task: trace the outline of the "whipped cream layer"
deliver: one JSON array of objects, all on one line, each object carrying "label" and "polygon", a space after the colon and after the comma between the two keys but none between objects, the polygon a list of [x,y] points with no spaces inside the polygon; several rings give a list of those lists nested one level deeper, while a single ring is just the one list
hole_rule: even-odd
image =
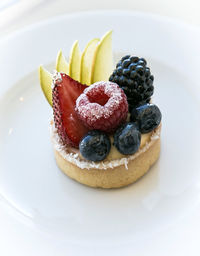
[{"label": "whipped cream layer", "polygon": [[[54,147],[54,150],[58,151],[63,158],[68,161],[82,169],[99,169],[106,170],[104,169],[114,168],[121,165],[124,165],[127,170],[128,168],[128,162],[134,159],[140,155],[142,153],[143,153],[150,148],[154,141],[160,138],[160,126],[155,129],[149,136],[149,138],[145,143],[141,143],[141,145],[139,149],[135,154],[131,155],[123,155],[119,153],[118,155],[119,159],[110,159],[109,154],[108,156],[105,160],[98,162],[89,161],[85,159],[83,159],[81,155],[79,150],[70,146],[63,145],[63,143],[62,143],[55,127],[53,121],[52,121],[50,126],[50,130],[52,142]],[[114,147],[112,144],[111,148]],[[146,135],[142,135],[142,137],[144,136]]]}]

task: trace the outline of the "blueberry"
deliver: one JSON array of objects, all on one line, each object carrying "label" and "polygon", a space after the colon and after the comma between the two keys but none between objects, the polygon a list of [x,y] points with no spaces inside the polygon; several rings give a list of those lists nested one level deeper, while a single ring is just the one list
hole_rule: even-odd
[{"label": "blueberry", "polygon": [[100,161],[106,158],[106,157],[110,151],[111,144],[108,135],[103,132],[96,130],[91,130],[93,131],[89,131],[82,139],[79,144],[79,147],[81,155],[86,159],[92,161]]},{"label": "blueberry", "polygon": [[158,107],[156,105],[152,104],[147,104],[140,106],[132,110],[130,120],[138,123],[139,129],[141,133],[147,133],[152,131],[153,130],[160,124],[162,116],[160,111]]},{"label": "blueberry", "polygon": [[126,155],[129,154],[133,154],[139,149],[141,140],[141,135],[138,129],[137,124],[133,123],[128,123],[118,128],[114,135],[114,145],[118,150],[121,153]]}]

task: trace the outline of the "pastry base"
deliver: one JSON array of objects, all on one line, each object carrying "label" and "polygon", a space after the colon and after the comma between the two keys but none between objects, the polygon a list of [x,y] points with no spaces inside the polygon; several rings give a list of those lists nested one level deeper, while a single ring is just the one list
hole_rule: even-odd
[{"label": "pastry base", "polygon": [[54,149],[55,157],[58,167],[67,175],[71,178],[81,183],[91,187],[108,188],[117,188],[121,187],[126,186],[136,181],[145,174],[147,173],[150,168],[156,161],[159,157],[160,151],[160,138],[151,141],[149,146],[145,151],[140,153],[135,158],[128,161],[127,166],[123,164],[113,168],[101,169],[94,168],[86,169],[87,168],[82,169],[73,163],[67,160],[62,156],[60,152]]}]

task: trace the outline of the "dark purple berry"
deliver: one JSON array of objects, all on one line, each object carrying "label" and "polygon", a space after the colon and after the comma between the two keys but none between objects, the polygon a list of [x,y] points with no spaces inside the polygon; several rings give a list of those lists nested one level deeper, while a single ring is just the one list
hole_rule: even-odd
[{"label": "dark purple berry", "polygon": [[106,158],[107,155],[109,154],[111,146],[110,140],[108,135],[103,132],[97,130],[93,130],[91,131],[90,131],[84,136],[80,142],[79,147],[81,155],[86,159],[92,161],[101,161]]},{"label": "dark purple berry", "polygon": [[138,129],[137,124],[133,123],[128,123],[118,128],[114,135],[114,145],[118,150],[121,153],[125,155],[132,154],[134,154],[139,149],[141,141],[141,135]]},{"label": "dark purple berry", "polygon": [[138,107],[132,110],[130,120],[133,122],[137,122],[138,124],[139,129],[141,133],[147,133],[152,131],[160,124],[162,116],[160,111],[159,109],[156,105],[152,104],[145,104],[143,105]]},{"label": "dark purple berry", "polygon": [[118,84],[125,92],[128,98],[129,107],[130,111],[133,108],[145,103],[148,103],[154,91],[154,87],[153,84],[154,78],[150,71],[149,67],[145,66],[148,64],[144,58],[139,58],[135,56],[126,55],[119,61],[115,69],[109,79],[109,80],[114,82]]}]

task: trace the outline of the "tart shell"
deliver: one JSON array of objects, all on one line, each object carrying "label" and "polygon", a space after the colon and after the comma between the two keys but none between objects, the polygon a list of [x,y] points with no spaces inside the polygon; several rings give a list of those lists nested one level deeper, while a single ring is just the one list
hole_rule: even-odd
[{"label": "tart shell", "polygon": [[[61,145],[58,147],[58,142],[55,138],[55,131],[52,135],[52,140],[54,147],[54,151],[56,162],[61,171],[71,178],[81,183],[91,187],[108,188],[117,188],[121,187],[126,186],[136,181],[145,174],[146,174],[152,165],[156,162],[159,157],[160,153],[160,135],[161,125],[155,129],[153,135],[148,143],[136,153],[134,155],[125,157],[119,161],[115,161],[115,164],[109,163],[103,164],[103,166],[93,165],[83,160],[77,160],[77,154],[67,152],[63,154],[64,150]],[[80,166],[79,162],[82,164]]]}]

